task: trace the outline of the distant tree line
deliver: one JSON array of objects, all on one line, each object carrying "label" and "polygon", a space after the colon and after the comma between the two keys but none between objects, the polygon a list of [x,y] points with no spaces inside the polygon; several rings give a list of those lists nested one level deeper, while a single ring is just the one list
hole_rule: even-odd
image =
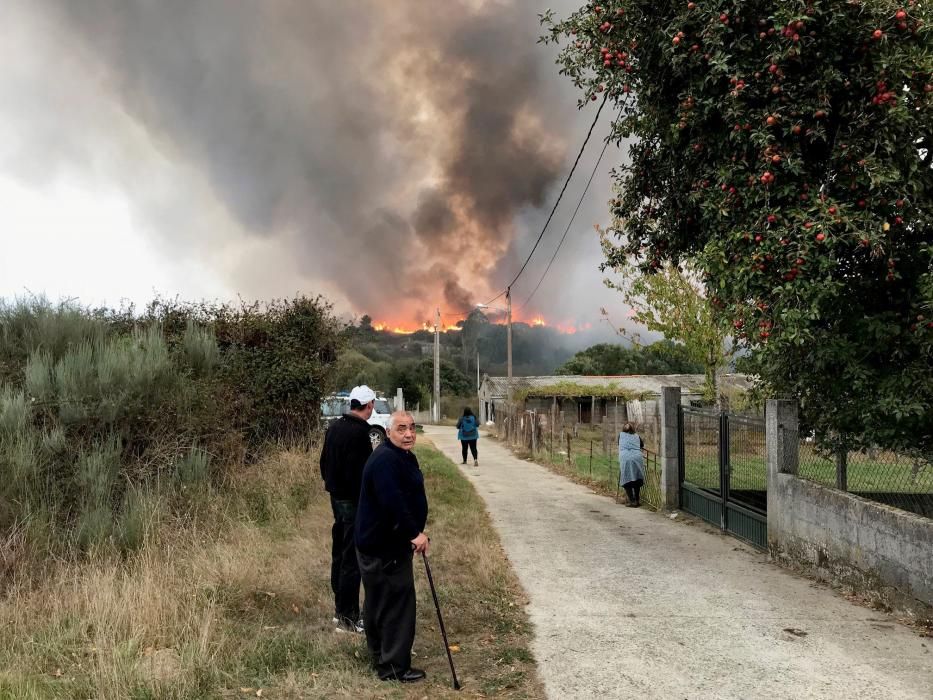
[{"label": "distant tree line", "polygon": [[618,344],[600,343],[580,352],[556,370],[557,375],[612,375],[635,374],[659,375],[668,374],[694,374],[703,373],[704,369],[702,364],[691,358],[689,350],[683,345],[666,340],[662,340],[643,347],[626,347]]},{"label": "distant tree line", "polygon": [[[513,327],[513,372],[515,376],[535,376],[557,374],[603,375],[608,374],[665,374],[704,373],[703,363],[697,361],[685,345],[665,340],[648,345],[628,347],[620,344],[601,343],[575,353],[571,348],[578,339],[548,327],[516,323]],[[339,357],[335,373],[335,387],[345,389],[361,383],[366,383],[389,394],[401,387],[409,404],[428,405],[433,389],[433,331],[419,331],[411,335],[375,330],[370,317],[364,316],[355,324],[348,325],[342,335],[345,346]],[[458,329],[441,332],[441,396],[468,397],[476,392],[476,356],[479,352],[481,374],[505,376],[507,347],[505,326],[491,322],[477,309],[460,323]]]}]

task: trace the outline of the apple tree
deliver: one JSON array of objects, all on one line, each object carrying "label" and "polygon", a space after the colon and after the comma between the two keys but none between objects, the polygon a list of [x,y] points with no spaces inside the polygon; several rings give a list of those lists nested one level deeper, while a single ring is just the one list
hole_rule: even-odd
[{"label": "apple tree", "polygon": [[699,272],[720,322],[749,353],[769,395],[798,398],[804,423],[824,444],[933,449],[933,93],[930,2],[869,0],[615,0],[589,3],[563,20],[545,12],[546,41],[560,44],[560,68],[582,91],[580,104],[605,97],[617,107],[613,137],[628,144],[628,158],[615,170],[617,197],[611,202],[617,246],[607,257],[606,266],[632,265],[645,276],[686,261]]}]

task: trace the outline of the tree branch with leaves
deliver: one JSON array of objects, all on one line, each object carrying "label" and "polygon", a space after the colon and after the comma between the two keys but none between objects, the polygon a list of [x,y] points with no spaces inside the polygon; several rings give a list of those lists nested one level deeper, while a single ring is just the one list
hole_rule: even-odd
[{"label": "tree branch with leaves", "polygon": [[[621,293],[625,302],[632,310],[630,319],[651,331],[660,333],[669,340],[682,344],[690,358],[705,368],[704,396],[705,400],[720,402],[717,375],[728,362],[733,352],[727,341],[727,335],[717,317],[717,312],[707,297],[697,274],[685,264],[678,267],[668,263],[652,274],[642,274],[630,264],[602,265],[603,271],[610,270],[616,273],[618,280],[607,278],[605,284]],[[611,257],[612,250],[618,247],[601,231],[601,244],[607,257]],[[639,335],[622,327],[619,331],[635,343],[641,342]]]}]

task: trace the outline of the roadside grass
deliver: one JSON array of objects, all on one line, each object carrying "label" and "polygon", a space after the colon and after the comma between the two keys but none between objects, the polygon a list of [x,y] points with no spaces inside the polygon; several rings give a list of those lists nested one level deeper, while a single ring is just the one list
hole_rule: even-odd
[{"label": "roadside grass", "polygon": [[422,567],[416,570],[419,606],[415,664],[427,669],[429,681],[411,686],[379,682],[370,672],[363,638],[333,632],[329,571],[331,514],[313,455],[302,452],[283,452],[239,474],[224,492],[204,492],[197,511],[180,522],[165,508],[154,510],[153,534],[138,552],[123,557],[109,552],[74,561],[22,562],[0,585],[0,700],[103,699],[350,698],[543,697],[529,650],[530,634],[521,592],[477,495],[453,465],[431,447],[418,447],[432,508],[429,529],[434,547],[431,559],[451,643],[461,647],[455,658],[465,690],[450,691],[446,658]]}]

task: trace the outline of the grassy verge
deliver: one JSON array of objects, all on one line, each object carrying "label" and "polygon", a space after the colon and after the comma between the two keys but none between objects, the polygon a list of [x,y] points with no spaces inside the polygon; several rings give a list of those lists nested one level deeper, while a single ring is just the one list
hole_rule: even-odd
[{"label": "grassy verge", "polygon": [[329,506],[310,455],[289,451],[254,467],[223,493],[203,493],[203,505],[182,523],[154,507],[153,537],[137,552],[126,557],[104,554],[84,560],[21,564],[2,584],[0,609],[0,700],[52,698],[179,698],[434,698],[471,696],[542,697],[528,646],[529,632],[521,594],[478,497],[450,463],[431,447],[419,448],[432,508],[429,527],[435,547],[432,562],[451,642],[460,646],[455,658],[466,690],[458,694],[450,690],[446,659],[422,569],[417,570],[419,609],[416,664],[429,670],[429,682],[408,687],[377,682],[368,669],[364,641],[358,636],[336,634],[331,626],[332,600],[329,584]]}]

